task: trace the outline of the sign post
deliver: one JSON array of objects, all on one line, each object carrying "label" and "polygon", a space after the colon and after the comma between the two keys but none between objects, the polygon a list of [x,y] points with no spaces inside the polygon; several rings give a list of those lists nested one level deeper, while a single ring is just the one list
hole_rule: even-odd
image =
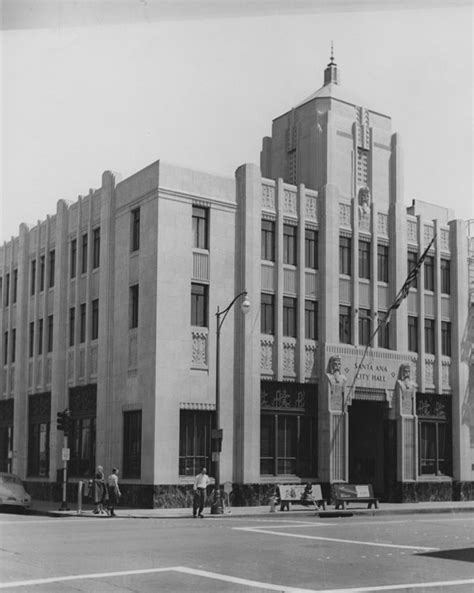
[{"label": "sign post", "polygon": [[64,511],[70,510],[67,503],[67,494],[68,462],[70,458],[70,450],[68,447],[68,435],[71,425],[70,411],[66,408],[63,412],[58,412],[57,417],[57,427],[58,431],[63,431],[63,447],[62,451],[63,471],[62,494],[62,501],[59,510]]}]

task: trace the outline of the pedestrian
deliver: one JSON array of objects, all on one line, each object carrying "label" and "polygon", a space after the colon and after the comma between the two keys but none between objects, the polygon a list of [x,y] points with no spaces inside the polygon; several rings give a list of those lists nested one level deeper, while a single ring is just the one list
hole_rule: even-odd
[{"label": "pedestrian", "polygon": [[107,491],[104,471],[102,466],[97,466],[95,476],[93,481],[94,503],[94,514],[106,514],[104,507],[105,502],[107,497]]},{"label": "pedestrian", "polygon": [[113,468],[112,473],[108,477],[107,484],[108,482],[108,488],[109,500],[108,509],[111,517],[115,517],[115,506],[118,504],[121,494],[118,483],[118,478],[119,468]]},{"label": "pedestrian", "polygon": [[206,489],[210,479],[208,475],[205,467],[203,467],[200,473],[196,475],[193,488],[194,492],[193,505],[193,518],[195,518],[198,513],[199,518],[203,518],[202,512],[205,505],[206,499]]}]

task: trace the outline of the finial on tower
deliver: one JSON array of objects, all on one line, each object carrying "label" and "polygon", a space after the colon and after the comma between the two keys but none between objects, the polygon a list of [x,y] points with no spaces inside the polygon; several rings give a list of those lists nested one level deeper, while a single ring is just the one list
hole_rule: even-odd
[{"label": "finial on tower", "polygon": [[334,60],[334,44],[331,39],[331,49],[330,62],[327,66],[324,72],[324,85],[331,84],[329,83],[339,84],[339,75],[337,65]]}]

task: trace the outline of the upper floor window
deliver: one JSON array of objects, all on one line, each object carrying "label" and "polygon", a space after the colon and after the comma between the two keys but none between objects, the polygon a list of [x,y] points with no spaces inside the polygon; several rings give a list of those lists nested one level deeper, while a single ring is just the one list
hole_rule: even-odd
[{"label": "upper floor window", "polygon": [[371,275],[370,270],[371,265],[371,261],[370,252],[371,244],[365,241],[359,241],[359,278],[370,279]]},{"label": "upper floor window", "polygon": [[318,311],[318,305],[317,301],[305,300],[305,339],[318,340],[318,321],[317,317]]},{"label": "upper floor window", "polygon": [[4,364],[6,365],[8,362],[8,342],[9,340],[8,335],[8,331],[5,331],[4,334]]},{"label": "upper floor window", "polygon": [[[378,347],[380,348],[389,349],[389,324],[383,323],[379,323],[377,335],[378,339]],[[380,311],[378,313],[378,318],[379,322],[385,319],[386,315],[386,312]]]},{"label": "upper floor window", "polygon": [[425,290],[434,291],[434,256],[427,256],[425,259],[423,264],[424,268],[424,286]]},{"label": "upper floor window", "polygon": [[30,282],[30,294],[34,296],[36,289],[36,259],[35,259],[31,261]]},{"label": "upper floor window", "polygon": [[13,270],[13,282],[12,293],[13,291],[12,298],[12,302],[15,303],[17,302],[18,281],[18,269]]},{"label": "upper floor window", "polygon": [[139,319],[139,284],[134,285],[130,286],[130,294],[129,325],[130,329],[138,327]]},{"label": "upper floor window", "polygon": [[92,300],[91,317],[91,340],[95,340],[98,339],[99,331],[99,300],[97,299]]},{"label": "upper floor window", "polygon": [[442,355],[447,356],[452,356],[451,341],[451,322],[441,321],[441,339]]},{"label": "upper floor window", "polygon": [[9,306],[10,294],[10,275],[8,272],[6,275],[5,300],[5,306]]},{"label": "upper floor window", "polygon": [[297,303],[296,298],[288,297],[283,297],[283,336],[288,337],[297,337]]},{"label": "upper floor window", "polygon": [[196,206],[192,206],[192,220],[193,242],[193,248],[208,249],[208,227],[209,209],[207,208]]},{"label": "upper floor window", "polygon": [[70,278],[75,278],[76,276],[77,254],[77,241],[78,240],[75,239],[71,240],[70,249]]},{"label": "upper floor window", "polygon": [[44,289],[45,283],[45,256],[41,254],[39,261],[39,290],[41,293]]},{"label": "upper floor window", "polygon": [[75,342],[75,307],[71,307],[69,310],[69,346],[73,346]]},{"label": "upper floor window", "polygon": [[268,261],[275,261],[275,222],[267,220],[262,220],[261,227],[261,259]]},{"label": "upper floor window", "polygon": [[53,348],[53,315],[49,315],[48,318],[47,339],[47,352],[52,352]]},{"label": "upper floor window", "polygon": [[425,352],[431,354],[435,354],[435,323],[433,319],[425,319]]},{"label": "upper floor window", "polygon": [[38,340],[37,349],[37,353],[38,355],[42,355],[43,351],[43,319],[39,319],[38,322],[38,337],[37,335]]},{"label": "upper floor window", "polygon": [[11,349],[11,362],[14,363],[16,359],[16,328],[13,328],[11,338],[12,338]]},{"label": "upper floor window", "polygon": [[351,276],[351,239],[347,237],[340,236],[339,251],[339,270],[340,274]]},{"label": "upper floor window", "polygon": [[100,227],[93,229],[93,267],[94,269],[100,266]]},{"label": "upper floor window", "polygon": [[208,286],[203,284],[193,283],[191,285],[191,326],[208,327]]},{"label": "upper floor window", "polygon": [[[407,262],[408,274],[414,269],[418,261],[418,256],[416,252],[412,251],[408,251],[407,258]],[[416,288],[418,287],[418,283],[417,276],[415,276],[415,277],[411,284],[411,288]]]},{"label": "upper floor window", "polygon": [[371,331],[371,319],[370,310],[364,309],[359,309],[359,344],[364,346],[370,345]]},{"label": "upper floor window", "polygon": [[30,358],[34,356],[34,321],[29,322],[29,356]]},{"label": "upper floor window", "polygon": [[54,286],[55,282],[55,250],[51,250],[49,253],[49,286],[50,288]]},{"label": "upper floor window", "polygon": [[284,224],[283,227],[283,263],[292,265],[297,266],[297,227],[292,225]]},{"label": "upper floor window", "polygon": [[80,305],[80,343],[84,343],[86,339],[86,305],[85,303]]},{"label": "upper floor window", "polygon": [[274,335],[275,331],[275,305],[274,303],[275,299],[274,295],[266,293],[261,293],[261,333],[263,334]]},{"label": "upper floor window", "polygon": [[82,274],[87,273],[88,265],[88,234],[86,233],[82,235],[82,239],[81,262],[81,272]]},{"label": "upper floor window", "polygon": [[312,269],[318,269],[318,231],[311,229],[305,229],[305,267]]},{"label": "upper floor window", "polygon": [[408,350],[414,352],[418,352],[418,318],[413,316],[408,316]]},{"label": "upper floor window", "polygon": [[342,343],[352,343],[351,320],[351,307],[342,305],[339,308],[339,341]]},{"label": "upper floor window", "polygon": [[444,259],[442,258],[440,261],[441,286],[441,293],[446,294],[451,294],[451,283],[450,264],[450,260]]},{"label": "upper floor window", "polygon": [[140,208],[136,208],[131,211],[131,250],[132,252],[136,251],[140,249]]},{"label": "upper floor window", "polygon": [[388,282],[389,274],[388,270],[389,260],[389,249],[387,245],[381,244],[379,243],[377,247],[377,278],[379,282]]}]

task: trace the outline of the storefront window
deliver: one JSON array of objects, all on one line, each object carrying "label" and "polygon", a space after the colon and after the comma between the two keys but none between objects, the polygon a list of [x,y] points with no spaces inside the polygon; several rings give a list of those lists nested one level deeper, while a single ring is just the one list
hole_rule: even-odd
[{"label": "storefront window", "polygon": [[451,459],[452,455],[451,434],[451,409],[449,396],[425,394],[417,394],[417,413],[419,420],[418,426],[419,448],[419,469],[420,475],[427,475],[436,476],[451,475],[452,471]]},{"label": "storefront window", "polygon": [[204,466],[209,470],[211,459],[211,434],[212,428],[213,412],[186,410],[180,411],[180,427],[179,476],[195,476]]}]

